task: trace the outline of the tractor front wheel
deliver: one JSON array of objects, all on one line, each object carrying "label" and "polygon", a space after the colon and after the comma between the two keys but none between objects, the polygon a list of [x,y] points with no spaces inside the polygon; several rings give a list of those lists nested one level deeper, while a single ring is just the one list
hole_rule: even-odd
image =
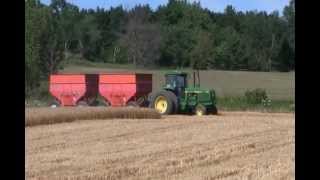
[{"label": "tractor front wheel", "polygon": [[212,108],[210,113],[214,115],[217,115],[218,113],[217,107],[216,106],[212,106],[214,107]]},{"label": "tractor front wheel", "polygon": [[198,104],[195,108],[195,114],[198,116],[202,116],[207,114],[207,108],[201,104]]}]

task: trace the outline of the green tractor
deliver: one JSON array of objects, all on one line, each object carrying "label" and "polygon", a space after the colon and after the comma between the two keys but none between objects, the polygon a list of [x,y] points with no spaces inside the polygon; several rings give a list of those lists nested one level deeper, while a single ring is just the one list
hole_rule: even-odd
[{"label": "green tractor", "polygon": [[180,113],[193,114],[200,116],[208,114],[217,114],[216,101],[216,95],[214,90],[208,90],[200,88],[200,82],[199,71],[197,71],[198,81],[196,85],[196,72],[193,73],[193,87],[189,87],[187,82],[188,74],[184,72],[173,72],[165,74],[165,85],[161,91],[151,93],[148,98],[149,100],[149,107],[156,109],[159,113],[164,114],[176,114]]}]

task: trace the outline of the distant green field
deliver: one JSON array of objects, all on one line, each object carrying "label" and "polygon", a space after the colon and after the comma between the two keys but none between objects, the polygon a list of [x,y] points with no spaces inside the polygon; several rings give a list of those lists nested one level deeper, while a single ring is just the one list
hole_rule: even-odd
[{"label": "distant green field", "polygon": [[[214,89],[219,97],[242,96],[246,90],[251,90],[257,88],[265,88],[270,98],[276,100],[295,100],[295,73],[293,72],[286,73],[274,72],[258,72],[236,71],[223,71],[209,70],[207,71],[200,71],[201,87]],[[159,90],[164,82],[164,74],[169,70],[154,70],[136,69],[132,66],[128,65],[119,65],[99,63],[89,63],[85,64],[77,63],[69,64],[60,72],[87,73],[92,73],[115,72],[134,72],[153,73],[153,90]],[[190,77],[188,82],[192,83],[193,81],[192,77]],[[192,72],[189,68],[186,72]]]}]

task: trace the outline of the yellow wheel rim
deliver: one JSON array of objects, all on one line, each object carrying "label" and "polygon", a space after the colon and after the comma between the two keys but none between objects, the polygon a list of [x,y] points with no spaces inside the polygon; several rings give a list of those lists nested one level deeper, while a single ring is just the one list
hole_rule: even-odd
[{"label": "yellow wheel rim", "polygon": [[197,110],[196,113],[197,116],[202,116],[203,115],[203,111],[201,110]]},{"label": "yellow wheel rim", "polygon": [[166,98],[162,96],[160,96],[156,98],[155,103],[155,108],[158,112],[162,114],[166,112],[168,104]]}]

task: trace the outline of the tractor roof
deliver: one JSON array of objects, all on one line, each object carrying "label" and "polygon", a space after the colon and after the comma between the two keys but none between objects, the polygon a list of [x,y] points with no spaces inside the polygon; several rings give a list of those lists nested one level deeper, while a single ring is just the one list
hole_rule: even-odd
[{"label": "tractor roof", "polygon": [[169,72],[164,75],[187,75],[189,74],[185,72],[175,71],[171,71],[173,72]]}]

